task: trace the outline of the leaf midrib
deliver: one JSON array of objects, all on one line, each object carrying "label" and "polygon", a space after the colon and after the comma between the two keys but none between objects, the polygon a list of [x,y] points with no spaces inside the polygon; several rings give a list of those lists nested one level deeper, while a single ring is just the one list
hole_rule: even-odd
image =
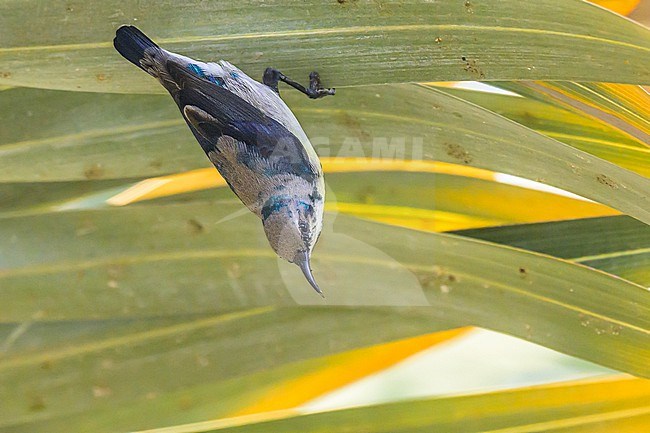
[{"label": "leaf midrib", "polygon": [[[91,268],[92,267],[120,263],[141,263],[170,260],[185,260],[195,258],[257,257],[272,258],[277,257],[269,251],[251,249],[227,250],[206,249],[204,250],[187,250],[176,252],[149,254],[142,254],[108,258],[99,260],[39,266],[0,271],[0,279],[14,276],[56,272]],[[559,306],[566,309],[632,330],[639,332],[646,335],[650,335],[650,330],[570,304],[512,286],[489,280],[491,284],[504,290],[535,299],[547,303]],[[379,259],[362,258],[351,256],[320,254],[320,259],[336,262],[355,263],[385,267],[391,266],[390,262]],[[411,264],[403,264],[408,270],[431,271],[433,265]],[[469,281],[476,280],[476,276],[455,270],[456,276]],[[607,273],[581,265],[572,264],[607,277]],[[635,283],[624,280],[626,284],[637,287],[644,291],[648,289]],[[547,258],[562,262],[566,261],[535,253],[530,254]]]},{"label": "leaf midrib", "polygon": [[[318,36],[330,34],[347,34],[379,32],[378,33],[409,31],[439,30],[474,31],[483,32],[487,31],[521,33],[547,35],[586,40],[621,46],[647,52],[650,52],[650,48],[623,41],[598,37],[590,35],[564,32],[544,29],[515,27],[508,27],[477,25],[441,24],[403,24],[401,25],[371,26],[353,26],[349,27],[289,30],[273,32],[249,33],[215,36],[188,36],[172,38],[161,38],[156,41],[162,44],[170,44],[204,42],[214,42],[251,39],[259,39],[306,36]],[[63,51],[95,49],[112,47],[112,42],[91,42],[87,43],[27,46],[0,48],[0,53],[5,53],[31,51]]]},{"label": "leaf midrib", "polygon": [[39,364],[46,361],[51,362],[78,355],[124,346],[130,344],[138,344],[148,340],[158,339],[181,333],[193,331],[203,328],[209,328],[223,323],[268,313],[276,309],[272,306],[266,306],[195,320],[153,329],[91,342],[75,346],[61,348],[32,355],[27,355],[0,361],[0,371],[9,368],[14,368],[20,366]]}]

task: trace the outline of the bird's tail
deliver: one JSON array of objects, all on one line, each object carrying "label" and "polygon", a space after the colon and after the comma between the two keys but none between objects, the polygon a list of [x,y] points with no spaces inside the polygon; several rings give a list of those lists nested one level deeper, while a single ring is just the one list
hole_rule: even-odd
[{"label": "bird's tail", "polygon": [[120,27],[116,32],[116,35],[113,41],[114,46],[119,53],[129,61],[142,69],[144,69],[140,62],[143,58],[146,50],[151,48],[160,49],[158,45],[156,44],[137,28],[133,26],[125,26]]}]

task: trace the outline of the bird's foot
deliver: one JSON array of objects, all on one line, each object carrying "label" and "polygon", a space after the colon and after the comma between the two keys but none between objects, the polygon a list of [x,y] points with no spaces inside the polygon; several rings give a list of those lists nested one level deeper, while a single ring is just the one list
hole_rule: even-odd
[{"label": "bird's foot", "polygon": [[315,71],[309,74],[310,84],[309,91],[307,94],[310,98],[315,99],[323,97],[329,95],[335,95],[335,88],[324,88],[321,84],[319,73]]}]

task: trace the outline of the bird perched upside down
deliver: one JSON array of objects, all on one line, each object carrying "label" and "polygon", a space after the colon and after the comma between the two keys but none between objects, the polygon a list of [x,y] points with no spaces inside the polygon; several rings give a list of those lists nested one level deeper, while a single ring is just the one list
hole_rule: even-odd
[{"label": "bird perched upside down", "polygon": [[252,79],[228,62],[204,63],[162,49],[134,26],[123,26],[117,30],[114,45],[118,52],[128,60],[158,80],[172,96],[192,132],[210,160],[222,175],[232,190],[249,209],[261,219],[270,245],[280,257],[298,265],[313,288],[323,295],[312,275],[310,264],[312,250],[321,232],[325,193],[321,164],[311,144],[294,115],[279,96],[278,82],[283,81],[314,99],[334,94],[334,89],[321,88],[318,74],[314,72],[310,75],[310,87],[306,88],[274,69],[267,68],[263,77],[263,84]]}]

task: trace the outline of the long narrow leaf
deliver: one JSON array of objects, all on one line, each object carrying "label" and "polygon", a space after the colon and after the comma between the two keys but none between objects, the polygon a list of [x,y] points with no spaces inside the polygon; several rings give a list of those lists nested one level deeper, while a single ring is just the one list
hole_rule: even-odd
[{"label": "long narrow leaf", "polygon": [[[0,399],[0,431],[24,432],[79,431],[131,431],[135,429],[228,416],[251,408],[279,386],[320,372],[337,363],[343,365],[354,357],[355,352],[339,353],[366,346],[448,328],[443,319],[433,323],[428,316],[368,309],[361,311],[338,308],[273,309],[259,308],[218,314],[89,321],[49,321],[39,318],[19,324],[0,325],[0,337],[15,336],[2,339],[0,366]],[[387,366],[418,350],[455,335],[458,331],[426,335],[392,344],[393,354],[387,359],[373,359],[374,354],[380,354],[382,346],[359,349],[367,356],[365,366],[338,378],[331,384],[338,386]],[[328,389],[321,386],[320,390],[313,387],[312,398]],[[118,420],[114,418],[115,411],[121,412]]]},{"label": "long narrow leaf", "polygon": [[[529,87],[516,83],[498,83],[499,86],[524,94],[526,98],[521,98],[450,88],[446,88],[445,92],[455,95],[463,99],[477,104],[557,140],[645,176],[650,176],[650,150],[647,146],[648,141],[636,138],[625,133],[606,121],[594,118],[581,111],[560,105],[557,101],[539,97]],[[647,102],[650,107],[650,97]]]},{"label": "long narrow leaf", "polygon": [[593,218],[537,224],[516,225],[456,232],[462,235],[513,246],[576,261],[620,276],[645,286],[650,286],[650,232],[647,226],[627,217],[620,216],[616,217]]},{"label": "long narrow leaf", "polygon": [[[456,320],[457,325],[476,325],[515,335],[570,354],[642,376],[650,375],[647,362],[650,333],[650,297],[644,288],[587,268],[547,257],[456,236],[418,232],[338,216],[334,232],[327,228],[314,255],[315,276],[326,290],[326,302],[313,295],[297,268],[276,258],[268,246],[258,222],[251,214],[216,224],[209,222],[229,215],[240,206],[195,204],[150,207],[146,206],[89,212],[74,212],[3,220],[0,252],[5,268],[0,272],[1,292],[0,316],[6,321],[26,321],[35,316],[51,319],[80,319],[197,313],[269,305],[346,305],[351,306],[418,307]],[[51,247],[45,247],[42,238],[49,238]]]},{"label": "long narrow leaf", "polygon": [[110,46],[115,30],[120,24],[136,24],[170,50],[207,60],[227,59],[254,76],[259,76],[266,67],[273,66],[298,79],[317,68],[328,85],[343,86],[441,80],[496,80],[535,79],[618,82],[645,84],[650,83],[650,31],[605,10],[578,0],[543,0],[524,4],[515,0],[492,2],[428,2],[312,1],[299,3],[284,1],[260,4],[256,1],[225,2],[187,1],[181,6],[172,1],[110,0],[91,5],[72,5],[62,0],[44,3],[38,0],[22,1],[19,8],[12,0],[3,0],[0,5],[3,24],[0,28],[1,54],[0,84],[102,92],[163,92],[159,85],[124,61]]},{"label": "long narrow leaf", "polygon": [[648,402],[650,388],[648,381],[623,379],[616,381],[589,382],[537,387],[519,390],[387,404],[299,416],[295,414],[269,413],[266,421],[262,415],[255,419],[238,418],[151,430],[146,433],[259,433],[277,431],[288,433],[322,433],[334,431],[361,431],[369,433],[463,432],[475,433],[586,432],[598,433],[615,432],[642,432],[650,420],[650,409]]},{"label": "long narrow leaf", "polygon": [[[292,98],[289,102],[296,110],[321,155],[333,157],[359,157],[404,160],[437,160],[498,171],[546,183],[594,200],[629,214],[642,221],[650,222],[650,197],[644,192],[650,189],[650,180],[544,136],[486,110],[436,90],[412,85],[398,85],[350,90],[316,106],[305,98]],[[8,167],[0,176],[7,180],[36,180],[87,179],[141,176],[153,172],[184,171],[190,163],[205,167],[209,163],[174,113],[172,122],[180,135],[187,138],[178,141],[178,136],[163,131],[156,125],[141,125],[142,118],[128,122],[125,128],[133,128],[133,141],[119,133],[115,138],[109,126],[100,130],[110,138],[97,142],[62,138],[62,143],[48,138],[30,142],[19,142],[0,147],[0,158]],[[160,110],[168,114],[173,102],[160,100]],[[139,109],[152,99],[141,103],[124,112],[122,116]],[[141,134],[145,135],[142,141],[134,139]],[[122,144],[119,148],[112,140],[119,140]],[[121,103],[106,110],[113,112]],[[56,153],[54,159],[42,157]],[[92,136],[94,124],[88,123]],[[112,119],[109,124],[113,126],[118,122]]]}]

